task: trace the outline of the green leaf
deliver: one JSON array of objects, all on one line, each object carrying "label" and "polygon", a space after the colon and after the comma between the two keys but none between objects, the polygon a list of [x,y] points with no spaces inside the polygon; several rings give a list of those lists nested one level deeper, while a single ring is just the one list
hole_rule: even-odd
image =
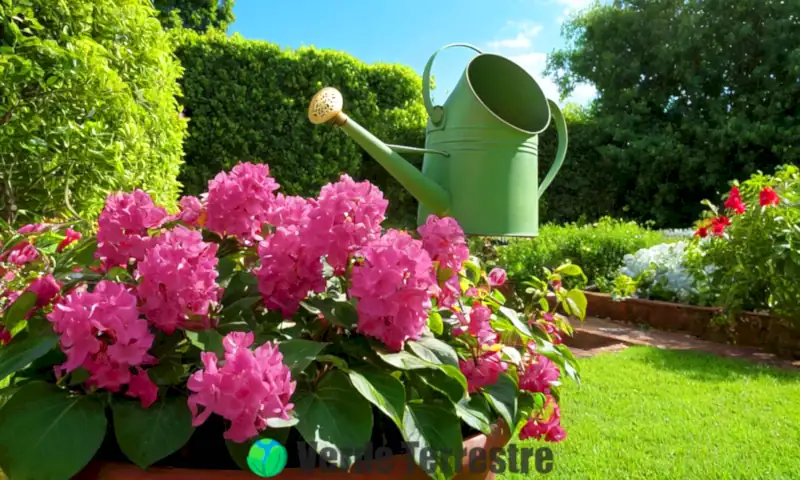
[{"label": "green leaf", "polygon": [[371,437],[373,424],[372,410],[368,401],[353,387],[345,374],[338,371],[330,371],[323,376],[313,391],[299,390],[294,396],[295,411],[299,421],[296,427],[303,439],[319,453],[324,447],[336,450],[336,464],[343,467],[352,464],[365,448]]},{"label": "green leaf", "polygon": [[259,436],[253,438],[242,443],[233,442],[229,440],[225,440],[226,446],[231,457],[240,469],[250,472],[250,468],[247,462],[247,458],[250,450],[253,444],[262,439],[267,440],[274,440],[285,446],[287,440],[290,432],[290,428],[280,429],[273,429],[267,428],[260,433]]},{"label": "green leaf", "polygon": [[410,447],[415,461],[423,471],[436,480],[443,480],[452,478],[462,457],[463,439],[461,432],[461,423],[452,406],[415,402],[406,404],[403,421],[403,436]]},{"label": "green leaf", "polygon": [[427,369],[425,370],[418,370],[413,372],[418,376],[430,387],[446,395],[453,403],[457,403],[465,397],[467,390],[467,384],[466,379],[458,368],[447,365],[439,365],[436,370]]},{"label": "green leaf", "polygon": [[458,367],[458,357],[456,352],[451,346],[444,342],[433,337],[424,336],[417,340],[411,340],[406,343],[411,351],[425,361],[436,364],[443,364]]},{"label": "green leaf", "polygon": [[301,303],[304,307],[312,313],[321,313],[325,319],[332,323],[343,327],[349,329],[355,328],[358,322],[358,314],[353,304],[347,301],[337,301],[331,298],[310,298]]},{"label": "green leaf", "polygon": [[403,370],[412,370],[428,368],[436,368],[436,365],[430,363],[419,358],[419,357],[408,352],[403,351],[395,353],[387,353],[378,351],[377,354],[384,362],[396,368]]},{"label": "green leaf", "polygon": [[566,264],[557,268],[554,273],[558,273],[562,275],[569,276],[579,276],[583,275],[583,271],[578,265],[572,264]]},{"label": "green leaf", "polygon": [[508,319],[519,333],[529,338],[534,336],[526,323],[520,320],[519,316],[517,312],[507,307],[502,306],[497,309],[504,317]]},{"label": "green leaf", "polygon": [[114,431],[118,445],[127,458],[143,469],[177,451],[188,442],[194,431],[191,414],[184,396],[163,398],[145,410],[137,400],[117,400],[112,403]]},{"label": "green leaf", "polygon": [[24,368],[34,361],[42,357],[54,348],[58,342],[58,337],[53,334],[42,336],[30,336],[20,341],[15,341],[8,345],[0,349],[0,380],[3,380],[10,375]]},{"label": "green leaf", "polygon": [[250,296],[241,298],[223,308],[218,328],[219,332],[224,335],[233,331],[250,331],[256,328],[255,314],[253,310],[256,304],[263,299],[259,294],[258,296]]},{"label": "green leaf", "polygon": [[293,374],[300,373],[314,361],[319,353],[328,345],[328,343],[318,342],[300,339],[293,339],[279,343],[278,347],[283,356],[283,363],[287,365]]},{"label": "green leaf", "polygon": [[542,405],[537,405],[537,396],[525,391],[520,391],[518,398],[518,406],[517,413],[513,429],[513,436],[517,436],[519,432],[527,423],[535,409],[540,409]]},{"label": "green leaf", "polygon": [[221,302],[224,305],[229,305],[244,297],[254,297],[259,295],[258,288],[258,280],[253,273],[244,271],[237,271],[231,279],[223,294]]},{"label": "green leaf", "polygon": [[0,426],[0,467],[8,478],[16,480],[61,480],[73,477],[87,465],[100,447],[106,432],[107,422],[103,404],[93,396],[72,396],[52,385],[41,382],[35,382],[26,385],[14,394],[2,409],[2,422]]},{"label": "green leaf", "polygon": [[522,359],[520,352],[516,349],[512,347],[508,346],[503,346],[501,350],[512,364],[518,365],[521,363]]},{"label": "green leaf", "polygon": [[582,320],[584,320],[586,315],[586,310],[588,303],[584,293],[579,289],[572,289],[566,293],[564,300],[567,312],[568,313],[576,316]]},{"label": "green leaf", "polygon": [[484,387],[483,392],[489,403],[498,414],[506,421],[508,426],[515,425],[514,421],[516,417],[518,387],[516,382],[511,376],[506,373],[501,373],[496,383]]},{"label": "green leaf", "polygon": [[225,352],[223,345],[223,337],[221,333],[213,329],[208,329],[197,332],[191,331],[186,331],[186,335],[192,344],[196,346],[204,352],[212,352],[216,354],[218,358],[222,358]]},{"label": "green leaf", "polygon": [[405,400],[405,388],[402,382],[398,379],[376,368],[365,368],[349,372],[350,379],[354,387],[362,396],[379,409],[402,428],[402,419]]},{"label": "green leaf", "polygon": [[35,305],[38,296],[33,292],[28,291],[19,296],[6,310],[2,318],[2,322],[8,330],[13,330],[19,322],[22,322]]},{"label": "green leaf", "polygon": [[490,434],[492,425],[495,420],[492,416],[488,402],[482,395],[474,394],[468,398],[464,398],[456,404],[456,412],[459,418],[465,423],[471,427],[485,434]]},{"label": "green leaf", "polygon": [[441,335],[443,332],[443,320],[441,315],[437,312],[431,312],[428,318],[427,325],[434,334]]},{"label": "green leaf", "polygon": [[315,360],[319,362],[329,363],[333,364],[337,368],[345,372],[349,372],[349,367],[346,361],[343,359],[334,355],[318,355]]}]

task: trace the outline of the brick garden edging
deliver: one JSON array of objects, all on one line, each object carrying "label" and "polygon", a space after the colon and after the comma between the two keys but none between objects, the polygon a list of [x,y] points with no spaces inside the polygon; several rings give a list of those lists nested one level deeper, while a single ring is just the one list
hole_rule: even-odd
[{"label": "brick garden edging", "polygon": [[715,323],[711,320],[722,312],[719,308],[694,306],[668,302],[640,299],[612,300],[610,295],[594,292],[584,292],[588,302],[587,315],[634,324],[643,324],[664,331],[684,332],[709,341],[734,344],[739,346],[758,347],[782,357],[800,359],[800,328],[796,327],[789,320],[766,314],[747,312],[740,314],[733,323],[721,324]]}]

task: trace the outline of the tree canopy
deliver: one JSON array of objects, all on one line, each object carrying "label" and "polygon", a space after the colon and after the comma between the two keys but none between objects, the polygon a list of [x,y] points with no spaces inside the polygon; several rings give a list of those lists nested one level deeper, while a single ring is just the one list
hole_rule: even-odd
[{"label": "tree canopy", "polygon": [[770,172],[778,164],[797,163],[800,153],[800,0],[616,0],[610,5],[597,5],[563,25],[568,46],[551,54],[547,69],[567,95],[578,82],[594,83],[600,95],[591,108],[599,154],[614,165],[617,201],[636,219],[653,219],[663,226],[683,226],[698,213],[700,200],[726,187],[731,178],[746,176],[759,169]]},{"label": "tree canopy", "polygon": [[159,12],[159,19],[165,28],[176,28],[181,27],[195,30],[202,33],[213,27],[226,32],[228,27],[235,19],[233,12],[234,0],[153,0],[153,5]]}]

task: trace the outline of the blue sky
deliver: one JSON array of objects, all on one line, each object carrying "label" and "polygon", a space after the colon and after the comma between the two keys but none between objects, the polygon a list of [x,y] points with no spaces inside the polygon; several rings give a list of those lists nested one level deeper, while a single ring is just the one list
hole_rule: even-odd
[{"label": "blue sky", "polygon": [[[274,1],[264,0],[236,0],[234,11],[237,19],[228,32],[237,32],[246,38],[266,40],[290,48],[307,46],[344,51],[368,63],[378,62],[401,63],[411,67],[421,74],[430,55],[443,46],[452,43],[469,43],[486,52],[500,53],[520,64],[538,80],[547,96],[562,105],[567,101],[585,104],[596,94],[590,85],[581,85],[566,101],[561,101],[556,86],[542,75],[548,53],[564,44],[560,32],[562,23],[569,15],[590,5],[592,0],[321,0]],[[433,100],[441,104],[460,77],[466,64],[474,54],[470,49],[453,48],[438,55],[432,71],[438,85]]]}]

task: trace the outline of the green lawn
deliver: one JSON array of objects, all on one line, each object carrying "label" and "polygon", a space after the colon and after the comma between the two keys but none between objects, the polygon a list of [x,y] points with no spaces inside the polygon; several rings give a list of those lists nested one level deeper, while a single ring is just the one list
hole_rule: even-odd
[{"label": "green lawn", "polygon": [[[562,407],[562,418],[569,436],[562,443],[553,445],[554,469],[547,475],[536,474],[533,464],[528,475],[509,473],[498,477],[507,480],[535,478],[582,480],[595,479],[714,479],[800,479],[800,374],[780,371],[759,365],[695,352],[667,351],[646,347],[634,347],[619,353],[604,354],[582,361],[582,385],[566,385]],[[538,442],[522,442],[520,446],[543,445]]]}]

